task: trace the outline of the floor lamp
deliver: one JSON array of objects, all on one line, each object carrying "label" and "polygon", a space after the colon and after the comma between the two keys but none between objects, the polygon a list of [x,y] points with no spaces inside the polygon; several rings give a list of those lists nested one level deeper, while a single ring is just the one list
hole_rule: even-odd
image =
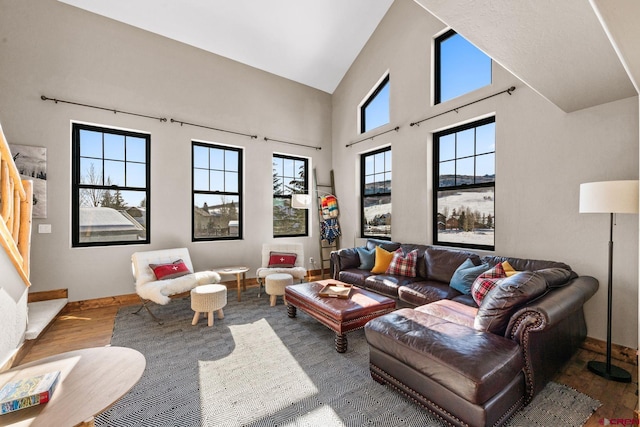
[{"label": "floor lamp", "polygon": [[611,337],[612,303],[613,233],[614,213],[638,213],[638,193],[639,189],[637,180],[627,180],[625,181],[612,181],[584,183],[580,185],[580,213],[610,213],[608,257],[608,291],[607,326],[606,362],[590,361],[587,366],[590,371],[609,380],[621,382],[631,382],[631,376],[629,372],[611,364]]}]

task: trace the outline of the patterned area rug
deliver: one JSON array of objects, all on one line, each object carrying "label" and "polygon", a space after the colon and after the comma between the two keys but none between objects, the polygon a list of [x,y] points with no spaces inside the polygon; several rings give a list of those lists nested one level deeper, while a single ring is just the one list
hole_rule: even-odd
[{"label": "patterned area rug", "polygon": [[[368,348],[362,329],[348,334],[349,345],[347,353],[339,354],[334,350],[334,333],[299,310],[296,319],[288,318],[285,307],[279,298],[277,307],[270,307],[268,296],[257,297],[255,289],[251,289],[242,295],[242,302],[237,302],[235,292],[229,292],[227,305],[224,309],[225,318],[221,320],[216,317],[214,326],[208,327],[204,318],[195,326],[190,325],[193,315],[188,298],[174,300],[167,305],[153,307],[154,313],[165,321],[160,326],[145,312],[134,316],[132,307],[121,308],[116,319],[111,345],[130,347],[138,350],[145,355],[147,362],[145,373],[137,385],[111,408],[96,417],[96,425],[113,427],[130,426],[357,426],[369,425],[390,426],[442,426],[435,417],[390,389],[372,380],[368,370]],[[523,426],[582,425],[600,405],[598,401],[567,387],[551,382],[532,403],[513,417],[508,425]]]}]

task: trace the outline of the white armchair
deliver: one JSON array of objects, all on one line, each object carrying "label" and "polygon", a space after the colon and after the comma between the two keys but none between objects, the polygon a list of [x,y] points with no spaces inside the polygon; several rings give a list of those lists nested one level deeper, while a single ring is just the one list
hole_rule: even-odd
[{"label": "white armchair", "polygon": [[[155,320],[159,321],[147,305],[150,301],[164,306],[171,300],[171,296],[189,291],[198,285],[219,283],[221,278],[218,273],[211,271],[194,272],[192,262],[187,248],[175,248],[171,249],[139,252],[134,253],[131,257],[132,272],[135,282],[136,292],[142,300],[142,305],[135,313],[145,308]],[[182,258],[182,260],[191,273],[178,277],[160,280],[156,279],[154,272],[149,264],[170,264]]]},{"label": "white armchair", "polygon": [[[289,274],[295,279],[302,281],[307,273],[305,266],[304,251],[302,243],[274,243],[272,244],[263,244],[262,249],[262,256],[261,267],[257,269],[256,275],[259,286],[259,296],[264,285],[264,278],[271,274],[280,273],[285,273]],[[269,263],[271,252],[279,252],[296,253],[296,260],[293,267],[269,267]]]}]

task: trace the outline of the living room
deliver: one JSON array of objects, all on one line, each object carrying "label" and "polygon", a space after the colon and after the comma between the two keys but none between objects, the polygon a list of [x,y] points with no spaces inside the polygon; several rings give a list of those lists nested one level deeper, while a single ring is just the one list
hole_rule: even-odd
[{"label": "living room", "polygon": [[[72,302],[134,293],[129,257],[135,251],[187,246],[197,268],[245,264],[253,274],[259,265],[262,243],[273,242],[271,158],[276,153],[308,158],[321,183],[329,182],[329,170],[334,170],[344,247],[361,245],[360,224],[359,163],[361,154],[390,145],[393,150],[393,241],[425,243],[433,242],[432,211],[432,133],[494,114],[496,118],[496,209],[495,254],[564,261],[582,275],[592,275],[600,281],[600,290],[585,306],[589,338],[606,340],[606,216],[579,214],[579,186],[583,182],[638,178],[638,92],[577,107],[550,101],[556,94],[525,83],[494,60],[491,84],[442,106],[431,106],[431,49],[433,38],[448,27],[424,9],[430,1],[396,0],[335,90],[330,94],[54,0],[30,2],[2,1],[0,58],[1,72],[0,122],[10,143],[47,147],[48,217],[33,222],[30,292],[67,288]],[[71,121],[135,130],[151,134],[150,244],[75,248],[71,244]],[[244,148],[243,231],[241,240],[192,242],[191,175],[191,143],[196,140]],[[638,341],[638,217],[622,214],[616,218],[613,343],[634,350]],[[361,135],[357,126],[357,107],[387,72],[390,76],[390,124]],[[618,45],[608,52],[617,62],[616,49],[626,60],[627,79],[637,82],[640,69],[625,46],[635,38],[614,25],[638,9],[629,1],[614,14],[605,2],[595,2]],[[258,136],[250,137],[41,100],[42,95],[211,126]],[[497,96],[411,127],[413,122],[482,98],[515,85],[514,93]],[[319,259],[316,229],[312,225],[308,237],[281,239],[304,243],[306,257]],[[0,295],[0,308],[5,324],[11,324],[18,304],[11,296]],[[525,75],[554,69],[551,52],[534,51],[539,68]],[[3,338],[0,359],[9,358],[20,333]],[[319,150],[264,140],[264,137],[323,147]],[[506,48],[527,52],[516,38],[494,54],[499,57]],[[605,30],[594,14],[584,33]],[[564,47],[590,58],[587,45]],[[39,224],[51,224],[51,233],[37,233]],[[602,87],[582,87],[583,93],[601,93]],[[574,68],[575,80],[581,82],[582,70]],[[566,102],[574,101],[573,94],[560,94]],[[562,81],[557,83],[559,89],[574,82]],[[398,126],[399,130],[368,138]],[[601,83],[606,90],[611,83],[606,77]],[[493,57],[491,45],[483,49]],[[561,52],[563,42],[554,40]]]}]

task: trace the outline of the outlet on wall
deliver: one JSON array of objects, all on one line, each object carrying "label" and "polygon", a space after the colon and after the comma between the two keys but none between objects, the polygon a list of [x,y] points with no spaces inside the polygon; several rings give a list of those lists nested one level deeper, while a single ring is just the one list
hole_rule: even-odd
[{"label": "outlet on wall", "polygon": [[309,258],[309,263],[312,265],[314,265],[314,258],[312,257]]}]

